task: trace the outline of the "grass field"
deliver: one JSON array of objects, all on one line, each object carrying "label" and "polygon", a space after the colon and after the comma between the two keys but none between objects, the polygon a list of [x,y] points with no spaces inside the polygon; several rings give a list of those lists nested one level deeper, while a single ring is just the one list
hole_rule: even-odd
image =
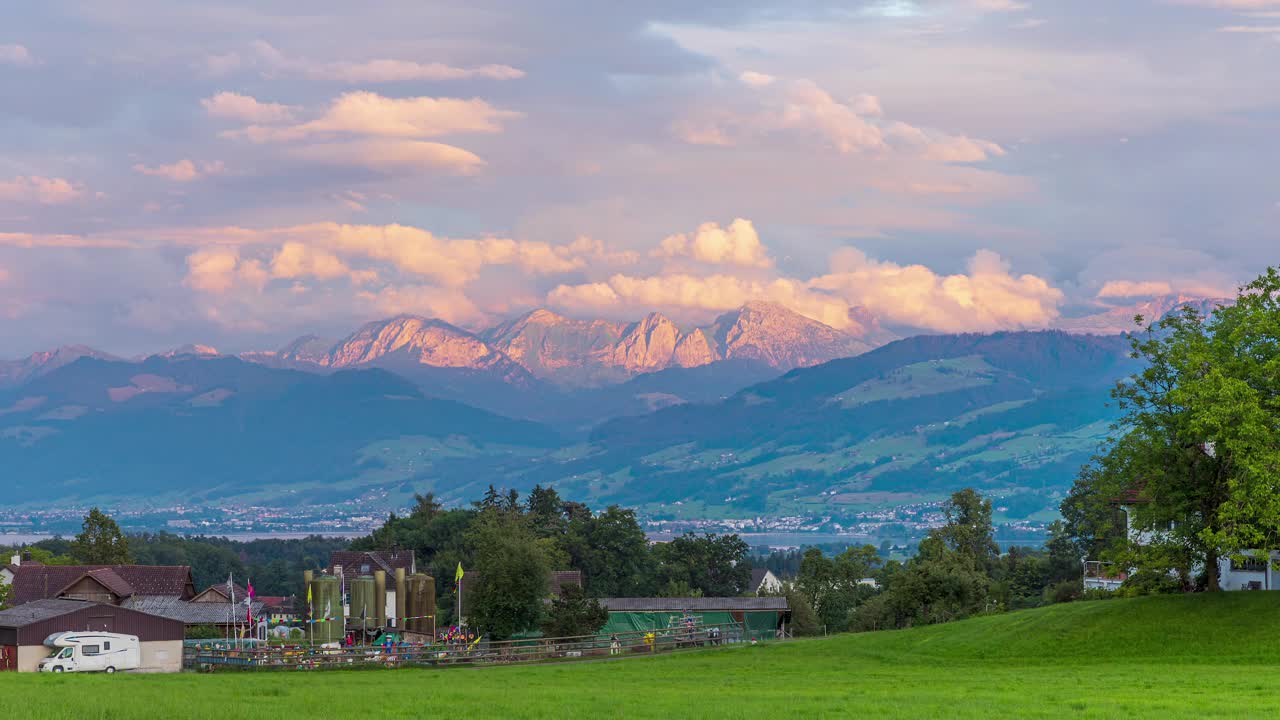
[{"label": "grass field", "polygon": [[1280,714],[1280,593],[1237,593],[1078,603],[905,631],[865,634],[647,658],[568,665],[470,669],[146,676],[73,676],[0,675],[0,718],[46,719],[203,718],[211,719],[488,717],[507,718],[1026,718],[1129,718],[1275,717]]}]

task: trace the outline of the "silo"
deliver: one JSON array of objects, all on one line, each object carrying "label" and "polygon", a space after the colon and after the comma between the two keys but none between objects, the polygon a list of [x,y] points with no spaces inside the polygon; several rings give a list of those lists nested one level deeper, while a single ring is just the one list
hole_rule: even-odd
[{"label": "silo", "polygon": [[386,604],[387,600],[386,583],[386,573],[382,570],[378,570],[374,572],[375,588],[375,598],[377,615],[375,628],[384,628],[387,626],[386,617]]},{"label": "silo", "polygon": [[434,578],[430,576],[421,574],[414,574],[407,579],[407,606],[406,611],[409,618],[406,625],[408,631],[418,634],[434,636],[435,626],[434,618],[436,600]]},{"label": "silo", "polygon": [[314,640],[321,643],[336,642],[344,636],[343,609],[339,579],[328,575],[315,578],[312,583],[312,606],[314,623],[312,627]]},{"label": "silo", "polygon": [[377,627],[377,614],[375,594],[375,579],[370,576],[361,576],[351,581],[350,625],[352,629],[367,631]]},{"label": "silo", "polygon": [[396,568],[395,573],[395,616],[392,623],[397,629],[401,630],[405,629],[405,621],[407,605],[407,578],[405,568]]}]

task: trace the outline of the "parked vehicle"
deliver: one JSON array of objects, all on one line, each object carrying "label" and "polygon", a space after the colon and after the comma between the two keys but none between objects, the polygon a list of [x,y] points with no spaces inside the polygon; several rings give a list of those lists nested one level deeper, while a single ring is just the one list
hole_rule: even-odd
[{"label": "parked vehicle", "polygon": [[43,644],[56,652],[40,662],[38,672],[102,672],[111,673],[139,668],[141,664],[140,641],[136,636],[102,632],[60,632],[47,637]]}]

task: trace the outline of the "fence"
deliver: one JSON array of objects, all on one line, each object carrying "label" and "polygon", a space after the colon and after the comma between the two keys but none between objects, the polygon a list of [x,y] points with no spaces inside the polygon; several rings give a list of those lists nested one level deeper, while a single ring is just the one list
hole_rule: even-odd
[{"label": "fence", "polygon": [[711,625],[692,623],[654,631],[638,631],[556,638],[541,638],[492,642],[482,639],[468,643],[399,644],[390,646],[342,647],[284,646],[218,647],[218,641],[210,641],[202,647],[187,647],[184,652],[184,668],[208,671],[228,669],[269,670],[353,669],[359,667],[394,667],[472,665],[477,666],[556,661],[560,662],[657,654],[681,650],[743,643],[747,636],[743,624],[734,622]]}]

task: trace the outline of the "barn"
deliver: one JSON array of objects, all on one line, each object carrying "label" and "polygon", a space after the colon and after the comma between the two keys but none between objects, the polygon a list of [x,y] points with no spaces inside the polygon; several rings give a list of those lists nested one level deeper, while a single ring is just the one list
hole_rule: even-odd
[{"label": "barn", "polygon": [[81,600],[56,598],[37,600],[0,612],[0,671],[34,672],[42,659],[49,656],[51,650],[43,645],[45,639],[58,632],[91,630],[138,636],[141,648],[141,672],[179,672],[182,665],[184,626],[181,621],[159,617],[113,605]]}]

